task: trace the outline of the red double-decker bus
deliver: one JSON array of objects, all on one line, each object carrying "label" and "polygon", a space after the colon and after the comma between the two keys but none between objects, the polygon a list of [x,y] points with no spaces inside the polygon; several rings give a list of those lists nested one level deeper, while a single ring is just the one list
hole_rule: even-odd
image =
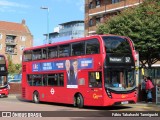
[{"label": "red double-decker bus", "polygon": [[22,75],[22,97],[27,100],[32,100],[36,103],[43,101],[60,103],[73,104],[78,107],[89,106],[108,106],[116,104],[136,103],[137,99],[136,83],[135,76],[135,60],[134,55],[135,51],[132,40],[127,37],[111,35],[96,35],[83,38],[50,44],[45,45],[36,47],[29,48],[24,50],[23,57],[22,68],[23,66]]},{"label": "red double-decker bus", "polygon": [[0,55],[0,97],[8,96],[9,92],[8,87],[8,80],[7,79],[8,71],[7,66],[8,68],[7,61],[4,55]]}]

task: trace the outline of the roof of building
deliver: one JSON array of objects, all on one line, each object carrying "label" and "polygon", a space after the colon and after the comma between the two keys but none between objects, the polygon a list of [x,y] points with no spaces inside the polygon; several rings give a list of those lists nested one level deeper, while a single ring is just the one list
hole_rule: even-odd
[{"label": "roof of building", "polygon": [[73,20],[75,21],[71,21],[59,24],[59,25],[63,25],[68,24],[80,22],[78,23],[84,23],[84,20]]},{"label": "roof of building", "polygon": [[5,30],[10,31],[21,32],[30,33],[30,32],[28,28],[25,24],[25,20],[22,20],[22,23],[16,23],[12,22],[0,21],[0,30]]}]

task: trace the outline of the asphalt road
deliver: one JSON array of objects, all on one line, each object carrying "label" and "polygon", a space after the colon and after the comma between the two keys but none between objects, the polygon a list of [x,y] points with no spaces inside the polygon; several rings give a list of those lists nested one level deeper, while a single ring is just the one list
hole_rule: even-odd
[{"label": "asphalt road", "polygon": [[[9,95],[8,97],[4,98],[0,98],[0,110],[2,115],[2,113],[3,112],[12,112],[12,117],[16,117],[16,119],[20,119],[20,117],[35,117],[37,114],[37,117],[41,117],[51,116],[46,119],[51,119],[51,117],[55,117],[54,120],[62,118],[60,119],[63,120],[73,120],[71,119],[78,120],[86,120],[91,119],[90,116],[95,116],[92,118],[100,119],[100,120],[104,118],[105,117],[107,117],[107,120],[108,120],[110,116],[113,120],[113,113],[123,113],[121,112],[127,113],[130,111],[135,111],[135,114],[138,114],[143,111],[148,111],[152,113],[158,113],[155,111],[160,111],[160,106],[159,106],[155,104],[149,104],[143,103],[131,104],[115,106],[107,107],[87,107],[89,106],[80,109],[75,107],[73,107],[73,105],[60,104],[52,103],[44,103],[36,104],[30,101],[26,101],[21,99],[20,95]],[[122,116],[118,117],[118,114],[114,114],[114,118],[120,118],[119,120],[121,119]],[[17,113],[13,114],[14,111],[19,113]],[[7,119],[3,117],[2,120],[3,119]],[[3,116],[7,113],[3,113],[4,114]]]}]

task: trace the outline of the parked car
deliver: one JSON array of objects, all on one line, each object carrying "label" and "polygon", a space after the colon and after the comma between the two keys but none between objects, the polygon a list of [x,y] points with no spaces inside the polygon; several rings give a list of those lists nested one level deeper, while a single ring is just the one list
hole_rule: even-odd
[{"label": "parked car", "polygon": [[10,83],[21,83],[21,79],[11,79],[7,82]]}]

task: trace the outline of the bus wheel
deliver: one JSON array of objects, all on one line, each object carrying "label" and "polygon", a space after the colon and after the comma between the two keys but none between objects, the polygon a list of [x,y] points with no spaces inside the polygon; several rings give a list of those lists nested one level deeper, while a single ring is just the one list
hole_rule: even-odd
[{"label": "bus wheel", "polygon": [[37,103],[41,102],[39,100],[39,94],[36,90],[33,94],[33,102]]},{"label": "bus wheel", "polygon": [[83,98],[81,94],[78,94],[75,99],[75,104],[78,108],[82,108],[84,104],[84,102]]}]

